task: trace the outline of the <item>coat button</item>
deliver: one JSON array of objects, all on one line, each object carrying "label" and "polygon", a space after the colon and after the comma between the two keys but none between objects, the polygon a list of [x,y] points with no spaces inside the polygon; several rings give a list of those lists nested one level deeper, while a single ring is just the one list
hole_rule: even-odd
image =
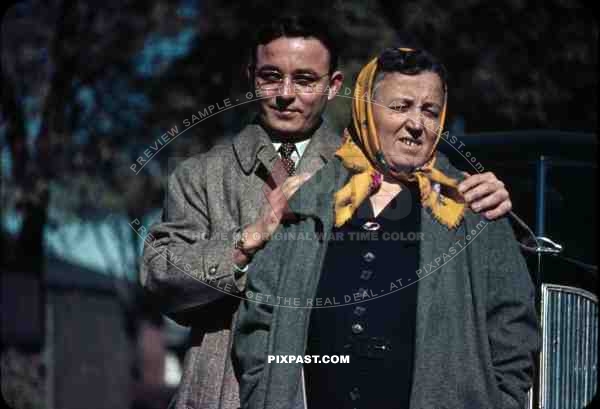
[{"label": "coat button", "polygon": [[360,275],[360,279],[367,281],[368,280],[372,277],[373,273],[373,271],[371,270],[362,270],[361,274]]},{"label": "coat button", "polygon": [[362,306],[358,305],[360,306],[355,306],[354,311],[353,311],[356,316],[361,316],[365,313],[366,309],[366,307]]},{"label": "coat button", "polygon": [[373,253],[369,251],[363,255],[363,259],[367,262],[371,262],[376,258],[374,253]]},{"label": "coat button", "polygon": [[215,266],[211,266],[208,271],[209,275],[213,276],[215,275],[217,271],[217,267]]},{"label": "coat button", "polygon": [[359,334],[363,332],[364,330],[364,326],[359,323],[354,323],[351,328],[353,333],[355,334]]}]

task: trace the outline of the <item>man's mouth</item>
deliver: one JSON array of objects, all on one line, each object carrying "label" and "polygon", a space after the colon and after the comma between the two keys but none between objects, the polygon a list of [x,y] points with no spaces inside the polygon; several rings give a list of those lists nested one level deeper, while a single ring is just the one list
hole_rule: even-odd
[{"label": "man's mouth", "polygon": [[409,147],[415,147],[420,146],[422,145],[421,141],[416,140],[412,138],[400,138],[399,141]]},{"label": "man's mouth", "polygon": [[300,112],[299,111],[295,109],[282,109],[278,107],[274,106],[270,107],[277,113],[279,114],[290,115],[296,113]]}]

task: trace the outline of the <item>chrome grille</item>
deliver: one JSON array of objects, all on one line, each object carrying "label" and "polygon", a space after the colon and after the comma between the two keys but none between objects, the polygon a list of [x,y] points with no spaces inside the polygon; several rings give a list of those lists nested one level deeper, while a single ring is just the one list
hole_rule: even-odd
[{"label": "chrome grille", "polygon": [[552,284],[542,284],[541,308],[543,339],[542,351],[540,357],[540,409],[580,409],[590,402],[596,391],[597,376],[598,324],[598,309],[597,298],[594,294],[578,288]]}]

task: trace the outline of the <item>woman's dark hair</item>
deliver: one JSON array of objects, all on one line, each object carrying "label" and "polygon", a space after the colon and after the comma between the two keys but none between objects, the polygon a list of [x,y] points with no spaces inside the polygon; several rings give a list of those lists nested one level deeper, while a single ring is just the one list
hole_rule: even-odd
[{"label": "woman's dark hair", "polygon": [[303,14],[284,14],[268,21],[259,28],[256,35],[250,50],[250,64],[254,67],[256,60],[256,53],[259,45],[264,45],[272,41],[282,37],[312,37],[318,39],[325,47],[329,51],[330,59],[330,74],[337,69],[339,51],[334,34],[327,22],[321,18],[313,15]]},{"label": "woman's dark hair", "polygon": [[447,73],[445,68],[439,60],[425,50],[417,49],[413,51],[404,51],[397,48],[387,48],[379,55],[377,63],[377,69],[374,82],[374,85],[383,79],[385,73],[397,72],[408,75],[416,75],[425,72],[432,72],[438,74],[442,81],[442,84],[445,90],[447,86]]}]

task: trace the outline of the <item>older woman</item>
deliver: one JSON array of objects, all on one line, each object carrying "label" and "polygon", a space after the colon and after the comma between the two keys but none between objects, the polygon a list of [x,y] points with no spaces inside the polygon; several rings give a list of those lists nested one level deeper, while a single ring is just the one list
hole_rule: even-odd
[{"label": "older woman", "polygon": [[[234,345],[243,408],[408,408],[522,408],[531,383],[534,355],[539,347],[539,332],[534,305],[534,287],[507,220],[488,222],[468,209],[456,187],[462,175],[436,150],[444,123],[447,99],[445,69],[431,56],[422,50],[388,49],[362,69],[355,88],[352,125],[345,131],[345,142],[335,155],[339,157],[305,184],[288,204],[296,216],[294,222],[283,225],[250,267],[247,297],[240,310]],[[336,364],[318,362],[325,355],[349,355],[350,363]],[[279,363],[268,356],[293,356],[292,363]]]}]

